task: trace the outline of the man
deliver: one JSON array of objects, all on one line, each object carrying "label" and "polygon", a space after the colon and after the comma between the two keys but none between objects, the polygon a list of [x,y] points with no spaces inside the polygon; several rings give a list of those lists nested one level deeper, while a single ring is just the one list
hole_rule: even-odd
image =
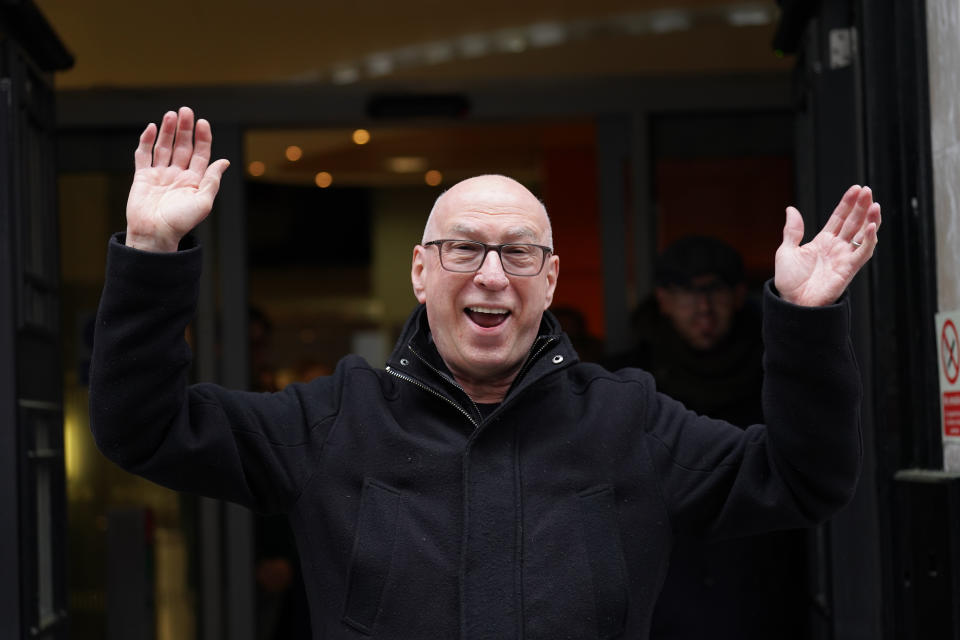
[{"label": "man", "polygon": [[212,138],[208,122],[193,122],[193,112],[184,108],[145,128],[135,155],[136,171],[127,208],[127,233],[111,239],[107,279],[98,316],[91,376],[92,424],[100,450],[124,467],[175,489],[194,491],[289,516],[300,549],[315,638],[645,638],[675,529],[723,537],[822,521],[851,498],[859,468],[859,383],[848,339],[848,306],[834,303],[876,246],[880,212],[867,188],[851,187],[823,232],[803,248],[801,215],[789,208],[776,279],[779,296],[767,288],[767,425],[746,430],[697,416],[655,391],[649,375],[637,369],[614,374],[580,362],[547,310],[560,270],[545,209],[525,188],[506,177],[482,176],[455,185],[438,200],[412,258],[412,283],[419,302],[384,370],[373,369],[357,356],[345,357],[331,375],[272,394],[234,392],[210,384],[187,386],[190,353],[181,337],[195,305],[201,253],[185,235],[209,213],[226,161],[209,162]]},{"label": "man", "polygon": [[[616,360],[617,364],[641,367],[653,375],[659,390],[699,413],[724,420],[742,428],[763,422],[761,386],[763,381],[761,322],[759,308],[748,299],[742,259],[736,250],[717,238],[702,236],[685,236],[667,247],[656,260],[654,297],[640,306],[635,316],[639,345]],[[678,535],[671,556],[669,570],[653,614],[652,636],[662,640],[696,640],[707,637],[717,640],[805,639],[806,595],[805,543],[803,530],[791,530],[704,544],[694,537]]]},{"label": "man", "polygon": [[658,256],[654,270],[655,294],[638,306],[633,319],[637,343],[631,350],[610,360],[611,369],[626,366],[640,367],[652,373],[660,391],[682,402],[688,409],[744,427],[763,422],[761,405],[762,359],[761,319],[758,304],[748,299],[742,259],[735,249],[716,238],[704,236],[686,236],[673,243]]}]

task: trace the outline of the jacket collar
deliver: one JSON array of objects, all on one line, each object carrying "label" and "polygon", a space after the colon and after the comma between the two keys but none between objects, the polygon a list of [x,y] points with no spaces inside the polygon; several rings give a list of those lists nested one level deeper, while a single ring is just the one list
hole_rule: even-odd
[{"label": "jacket collar", "polygon": [[[425,305],[420,304],[410,315],[387,362],[387,368],[399,374],[412,377],[421,384],[429,386],[432,392],[441,394],[449,401],[454,402],[475,418],[475,425],[482,421],[475,405],[455,380],[434,345],[427,318]],[[543,314],[539,331],[526,360],[508,392],[502,404],[507,404],[525,389],[543,377],[578,362],[578,356],[553,314],[548,311]]]}]

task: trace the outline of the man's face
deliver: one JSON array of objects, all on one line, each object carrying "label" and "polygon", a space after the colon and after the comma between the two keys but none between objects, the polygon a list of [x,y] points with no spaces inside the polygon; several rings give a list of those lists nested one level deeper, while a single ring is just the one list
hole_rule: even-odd
[{"label": "man's face", "polygon": [[674,328],[688,345],[697,350],[708,350],[718,345],[730,332],[736,312],[741,308],[745,300],[746,288],[743,284],[732,287],[713,274],[707,274],[692,278],[690,286],[657,287],[656,293],[661,313],[669,318]]},{"label": "man's face", "polygon": [[[522,365],[536,337],[543,313],[550,305],[557,281],[559,262],[555,255],[549,255],[540,273],[534,276],[506,275],[496,251],[489,251],[478,271],[471,273],[450,272],[441,266],[438,247],[417,245],[413,253],[412,278],[415,296],[425,306],[434,341],[443,360],[457,379],[484,384],[501,384],[511,381]],[[481,176],[460,183],[446,192],[438,202],[425,234],[425,241],[448,239],[474,240],[488,244],[529,243],[550,246],[549,222],[539,201],[520,184],[499,176]]]}]

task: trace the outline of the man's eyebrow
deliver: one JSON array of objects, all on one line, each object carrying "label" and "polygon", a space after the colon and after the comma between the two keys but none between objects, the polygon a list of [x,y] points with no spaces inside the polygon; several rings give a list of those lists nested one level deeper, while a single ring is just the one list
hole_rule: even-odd
[{"label": "man's eyebrow", "polygon": [[458,233],[467,236],[477,233],[477,229],[475,226],[463,223],[456,223],[450,229],[452,233]]},{"label": "man's eyebrow", "polygon": [[508,228],[503,237],[510,239],[521,239],[536,240],[538,236],[537,232],[532,228],[523,226]]},{"label": "man's eyebrow", "polygon": [[[503,232],[502,237],[507,240],[527,239],[531,240],[535,240],[538,236],[535,230],[529,227],[523,226],[509,227]],[[456,223],[450,229],[452,233],[458,233],[470,238],[480,232],[476,226],[464,223]]]}]

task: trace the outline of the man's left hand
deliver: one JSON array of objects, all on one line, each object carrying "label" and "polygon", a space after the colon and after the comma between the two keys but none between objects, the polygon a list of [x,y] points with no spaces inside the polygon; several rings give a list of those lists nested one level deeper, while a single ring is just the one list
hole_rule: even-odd
[{"label": "man's left hand", "polygon": [[774,284],[783,299],[795,304],[805,306],[821,306],[833,303],[839,298],[859,270],[871,257],[878,240],[877,232],[881,222],[880,204],[873,202],[871,188],[854,185],[848,189],[821,232],[810,243],[800,246],[804,231],[803,219],[795,207],[787,207],[782,243],[776,252]]}]

